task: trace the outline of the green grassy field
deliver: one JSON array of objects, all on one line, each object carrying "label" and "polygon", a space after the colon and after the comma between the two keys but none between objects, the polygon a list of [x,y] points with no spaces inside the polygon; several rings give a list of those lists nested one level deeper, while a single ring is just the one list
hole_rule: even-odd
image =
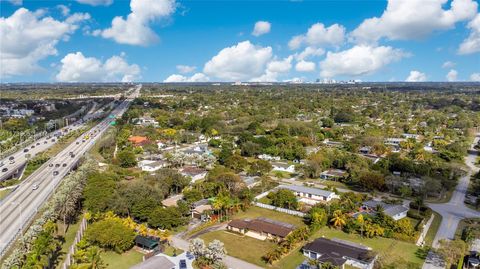
[{"label": "green grassy field", "polygon": [[132,249],[132,250],[126,252],[122,254],[117,253],[112,251],[107,251],[102,253],[101,256],[105,265],[107,269],[127,269],[143,261],[143,254]]},{"label": "green grassy field", "polygon": [[440,226],[442,220],[442,216],[439,214],[435,212],[433,212],[434,216],[434,218],[425,238],[425,246],[431,246],[435,237],[436,234]]},{"label": "green grassy field", "polygon": [[69,225],[65,234],[64,236],[63,233],[63,223],[59,221],[57,224],[58,230],[59,235],[64,237],[65,240],[61,247],[61,254],[57,261],[59,261],[56,267],[57,268],[61,268],[69,248],[73,243],[76,234],[79,227],[80,222],[78,220],[76,223]]},{"label": "green grassy field", "polygon": [[251,237],[239,235],[225,231],[215,231],[199,236],[207,243],[215,239],[219,240],[224,243],[228,255],[235,257],[260,266],[265,267],[266,264],[261,258],[263,255],[275,247],[275,243],[259,240]]},{"label": "green grassy field", "polygon": [[163,253],[169,256],[177,256],[183,253],[184,251],[171,246],[166,246],[164,251]]}]

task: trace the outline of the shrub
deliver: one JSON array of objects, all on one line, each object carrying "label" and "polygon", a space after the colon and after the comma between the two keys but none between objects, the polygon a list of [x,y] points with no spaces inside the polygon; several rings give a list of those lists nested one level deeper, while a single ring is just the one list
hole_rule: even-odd
[{"label": "shrub", "polygon": [[134,242],[135,235],[134,231],[125,225],[120,219],[111,218],[107,218],[96,222],[89,226],[86,232],[85,236],[86,240],[93,244],[97,245],[103,248],[113,250],[119,253],[123,252],[129,249],[133,246]]}]

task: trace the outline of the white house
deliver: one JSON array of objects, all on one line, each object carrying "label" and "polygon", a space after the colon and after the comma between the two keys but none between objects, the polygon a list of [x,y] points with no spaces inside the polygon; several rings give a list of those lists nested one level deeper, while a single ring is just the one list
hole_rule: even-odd
[{"label": "white house", "polygon": [[403,138],[387,138],[386,140],[385,138],[384,144],[389,145],[395,146],[399,146],[401,142],[405,141],[407,139]]},{"label": "white house", "polygon": [[164,168],[168,166],[168,164],[166,161],[160,160],[155,161],[153,160],[143,160],[139,162],[138,163],[138,167],[142,169],[142,171],[150,172],[154,172],[160,169]]},{"label": "white house", "polygon": [[273,162],[271,163],[272,167],[272,170],[275,171],[279,171],[291,173],[295,173],[295,166],[292,164],[290,164],[282,162]]},{"label": "white house", "polygon": [[312,188],[303,186],[291,185],[280,185],[279,188],[286,189],[292,191],[296,195],[298,200],[301,202],[312,205],[316,204],[319,202],[327,202],[340,197],[333,192],[316,188]]},{"label": "white house", "polygon": [[181,170],[181,174],[185,176],[189,177],[192,179],[192,183],[194,182],[205,178],[207,174],[207,170],[201,168],[189,166],[186,167],[185,167]]},{"label": "white house", "polygon": [[399,220],[406,217],[409,210],[410,209],[402,205],[388,204],[385,203],[381,201],[371,200],[367,201],[365,201],[362,206],[362,210],[365,211],[372,213],[375,213],[377,206],[381,206],[383,209],[384,214],[385,214],[391,217],[395,220]]},{"label": "white house", "polygon": [[273,156],[266,154],[263,154],[256,156],[260,159],[270,161],[280,161],[281,158],[277,156]]},{"label": "white house", "polygon": [[402,137],[406,139],[414,139],[418,141],[420,137],[420,135],[414,134],[405,133],[401,135],[403,136]]}]

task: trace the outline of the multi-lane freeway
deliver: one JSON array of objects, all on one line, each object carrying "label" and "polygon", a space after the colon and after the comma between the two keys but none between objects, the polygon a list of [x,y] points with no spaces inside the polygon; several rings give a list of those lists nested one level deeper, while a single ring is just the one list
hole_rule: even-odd
[{"label": "multi-lane freeway", "polygon": [[88,131],[84,133],[59,153],[44,164],[21,183],[15,190],[15,191],[0,202],[0,257],[4,255],[9,246],[20,232],[25,229],[32,218],[62,180],[76,165],[79,160],[94,144],[108,128],[115,119],[123,114],[128,108],[132,100],[137,97],[141,89],[141,85],[135,86],[135,91],[113,110],[110,115]]},{"label": "multi-lane freeway", "polygon": [[[92,119],[99,117],[103,114],[102,109],[95,110],[96,104],[90,111],[81,119],[72,124],[61,129],[51,133],[33,142],[24,148],[6,157],[0,161],[0,181],[5,180],[15,174],[25,165],[29,158],[31,158],[53,146],[57,142],[60,135],[64,135],[68,133],[82,128],[86,126],[85,123]],[[106,105],[105,107],[112,105],[110,104]]]}]

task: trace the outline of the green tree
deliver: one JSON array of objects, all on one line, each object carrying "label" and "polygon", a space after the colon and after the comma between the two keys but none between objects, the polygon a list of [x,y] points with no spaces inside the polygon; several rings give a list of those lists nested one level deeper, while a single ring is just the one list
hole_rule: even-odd
[{"label": "green tree", "polygon": [[129,249],[133,246],[134,242],[135,235],[134,231],[125,225],[120,219],[116,218],[108,218],[95,222],[89,226],[86,232],[85,237],[87,241],[94,245],[97,245],[103,248],[113,250],[116,252],[121,253]]},{"label": "green tree", "polygon": [[119,161],[120,166],[126,168],[135,166],[137,163],[136,157],[134,152],[132,150],[128,149],[123,149],[125,150],[121,150],[117,155],[117,157]]}]

